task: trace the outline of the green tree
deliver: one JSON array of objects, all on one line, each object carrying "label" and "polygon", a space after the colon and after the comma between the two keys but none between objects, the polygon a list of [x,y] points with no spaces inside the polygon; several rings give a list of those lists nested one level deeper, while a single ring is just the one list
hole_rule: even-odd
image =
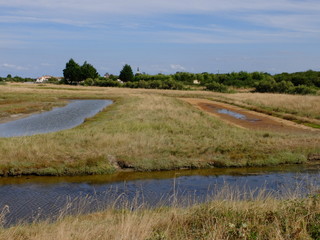
[{"label": "green tree", "polygon": [[85,61],[83,65],[81,67],[81,80],[85,80],[89,78],[94,79],[99,77],[99,75],[97,71],[93,66],[93,65],[90,64]]},{"label": "green tree", "polygon": [[119,78],[124,82],[130,82],[134,80],[134,75],[132,69],[130,65],[126,64],[120,72]]},{"label": "green tree", "polygon": [[71,58],[66,64],[66,66],[63,72],[65,83],[70,84],[74,84],[81,81],[81,68],[78,63],[77,63]]}]

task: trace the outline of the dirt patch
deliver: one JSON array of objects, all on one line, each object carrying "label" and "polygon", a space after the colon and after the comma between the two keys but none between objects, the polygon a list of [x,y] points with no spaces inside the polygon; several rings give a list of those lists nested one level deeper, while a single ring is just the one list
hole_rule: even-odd
[{"label": "dirt patch", "polygon": [[315,129],[286,120],[260,113],[248,110],[242,108],[227,104],[208,100],[204,99],[186,98],[180,98],[183,100],[214,116],[219,118],[231,124],[242,128],[249,129],[265,131],[282,132],[290,132],[313,133],[320,134],[320,130]]},{"label": "dirt patch", "polygon": [[0,124],[9,122],[17,120],[28,117],[36,113],[40,113],[40,111],[36,112],[26,114],[22,113],[18,114],[13,114],[8,116],[2,117],[0,117]]}]

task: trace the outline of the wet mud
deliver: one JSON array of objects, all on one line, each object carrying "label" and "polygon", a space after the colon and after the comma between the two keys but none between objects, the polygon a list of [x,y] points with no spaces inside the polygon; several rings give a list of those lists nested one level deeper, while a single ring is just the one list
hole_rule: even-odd
[{"label": "wet mud", "polygon": [[320,130],[312,128],[283,119],[252,111],[231,105],[223,103],[208,100],[204,99],[196,99],[184,98],[183,100],[216,117],[228,123],[242,128],[254,130],[266,131],[286,133],[286,132],[295,133],[307,133],[320,134]]}]

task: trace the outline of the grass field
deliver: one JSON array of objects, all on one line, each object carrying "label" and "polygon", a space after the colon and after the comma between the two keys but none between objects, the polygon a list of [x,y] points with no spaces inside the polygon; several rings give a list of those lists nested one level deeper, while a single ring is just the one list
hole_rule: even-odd
[{"label": "grass field", "polygon": [[296,95],[282,94],[260,93],[239,93],[235,94],[229,94],[228,96],[222,95],[218,96],[218,100],[220,100],[251,109],[261,112],[277,116],[283,118],[303,123],[312,124],[315,126],[320,127],[320,112],[319,95]]},{"label": "grass field", "polygon": [[[57,221],[45,221],[28,224],[22,224],[8,228],[0,228],[0,239],[13,240],[35,239],[44,239],[48,240],[55,239],[67,240],[71,239],[75,240],[80,239],[150,240],[211,239],[223,240],[225,239],[236,240],[240,239],[255,240],[261,239],[266,240],[303,240],[320,239],[320,194],[314,194],[304,198],[300,198],[294,194],[286,196],[281,200],[261,191],[254,198],[249,193],[245,198],[242,193],[229,187],[225,187],[206,203],[187,207],[182,207],[175,204],[169,207],[160,207],[156,209],[151,209],[144,206],[124,202],[124,208],[118,209],[111,207],[99,212],[73,216],[62,215]],[[5,219],[2,213],[0,219]]]},{"label": "grass field", "polygon": [[[17,175],[24,174],[49,175],[104,174],[118,170],[118,165],[144,171],[177,169],[182,168],[198,168],[238,166],[258,166],[306,162],[309,154],[320,154],[320,134],[282,134],[271,132],[259,132],[233,127],[209,115],[178,99],[178,97],[196,97],[220,99],[232,99],[244,102],[251,101],[253,105],[262,103],[268,105],[265,95],[236,94],[219,94],[210,92],[151,90],[71,86],[20,84],[0,85],[0,116],[4,119],[13,114],[27,113],[44,110],[65,104],[67,99],[114,99],[114,104],[76,128],[53,133],[25,137],[5,138],[0,138],[0,175]],[[312,119],[317,119],[318,113],[308,116],[305,112],[317,112],[319,106],[314,106],[314,102],[320,99],[320,96],[306,96],[303,107],[295,109],[300,115]],[[282,96],[281,105],[292,109],[297,102],[302,101],[299,96]],[[276,99],[270,100],[270,106],[275,106]]]},{"label": "grass field", "polygon": [[268,94],[256,93],[252,94],[246,93],[248,94],[234,94],[229,98],[249,104],[268,108],[274,111],[283,112],[294,114],[305,117],[312,118],[320,120],[320,111],[319,96],[309,95],[300,95],[278,94]]}]

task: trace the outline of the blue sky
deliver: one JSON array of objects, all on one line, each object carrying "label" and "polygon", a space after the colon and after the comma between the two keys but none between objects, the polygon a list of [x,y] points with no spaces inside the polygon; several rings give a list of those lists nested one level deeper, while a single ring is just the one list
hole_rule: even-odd
[{"label": "blue sky", "polygon": [[61,76],[66,63],[71,57],[81,65],[85,60],[94,65],[101,75],[108,73],[118,74],[124,64],[130,64],[134,70],[138,67],[146,73],[173,73],[177,71],[204,72],[260,71],[273,73],[302,71],[310,69],[320,70],[320,0],[314,0],[185,0],[119,0],[115,1],[103,0],[4,0],[0,0],[0,77],[9,74],[25,77],[37,77],[43,75]]}]

